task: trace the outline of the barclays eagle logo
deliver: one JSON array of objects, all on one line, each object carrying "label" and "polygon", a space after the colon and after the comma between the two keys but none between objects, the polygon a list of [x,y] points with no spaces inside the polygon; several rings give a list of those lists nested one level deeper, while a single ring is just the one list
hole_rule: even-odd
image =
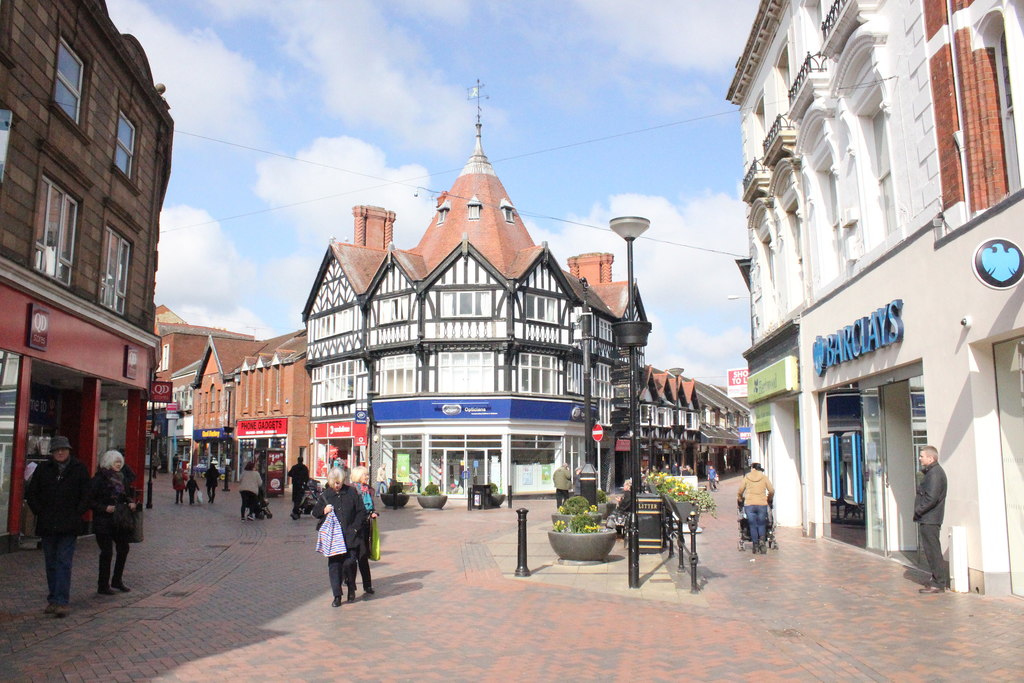
[{"label": "barclays eagle logo", "polygon": [[984,284],[995,289],[1008,289],[1018,284],[1024,276],[1024,260],[1020,247],[1006,239],[997,238],[984,241],[976,250],[974,260],[974,271],[979,280]]}]

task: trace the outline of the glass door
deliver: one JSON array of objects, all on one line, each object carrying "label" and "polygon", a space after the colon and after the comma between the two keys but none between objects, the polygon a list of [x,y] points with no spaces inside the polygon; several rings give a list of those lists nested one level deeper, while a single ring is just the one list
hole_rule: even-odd
[{"label": "glass door", "polygon": [[469,471],[467,464],[466,451],[459,449],[445,449],[444,454],[445,490],[449,495],[466,495],[469,483]]},{"label": "glass door", "polygon": [[1011,592],[1018,596],[1024,596],[1024,438],[1024,337],[994,345],[994,355],[1002,457],[1002,470],[1008,538]]},{"label": "glass door", "polygon": [[884,554],[886,550],[885,527],[885,452],[883,439],[881,415],[881,403],[878,389],[866,389],[861,392],[863,424],[864,456],[864,470],[863,475],[865,491],[864,513],[866,541],[865,547],[869,550]]}]

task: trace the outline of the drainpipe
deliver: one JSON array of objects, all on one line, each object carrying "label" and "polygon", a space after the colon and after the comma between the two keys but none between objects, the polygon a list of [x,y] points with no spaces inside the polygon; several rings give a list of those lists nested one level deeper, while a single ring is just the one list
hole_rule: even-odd
[{"label": "drainpipe", "polygon": [[966,210],[965,219],[969,219],[973,212],[971,202],[971,196],[968,171],[967,156],[963,131],[964,125],[962,107],[962,90],[961,85],[962,79],[955,40],[955,32],[953,28],[953,0],[946,0],[947,16],[946,29],[951,50],[952,72],[955,97],[954,105],[957,116],[958,130],[953,133],[954,141],[961,164],[961,172]]}]

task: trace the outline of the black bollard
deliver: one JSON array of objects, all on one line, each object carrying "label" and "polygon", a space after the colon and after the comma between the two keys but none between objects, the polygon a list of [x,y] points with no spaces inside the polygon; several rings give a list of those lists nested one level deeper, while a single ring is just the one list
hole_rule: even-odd
[{"label": "black bollard", "polygon": [[520,508],[516,510],[518,518],[518,560],[515,572],[515,577],[529,577],[531,573],[527,566],[527,530],[526,525],[528,510],[524,508]]},{"label": "black bollard", "polygon": [[146,509],[153,509],[153,486],[152,469],[150,469],[150,473],[147,485],[147,501],[145,505]]},{"label": "black bollard", "polygon": [[695,594],[700,592],[698,585],[697,574],[697,570],[698,558],[696,546],[696,539],[699,520],[699,517],[696,511],[691,511],[688,517],[687,524],[689,525],[690,541],[690,559],[691,581],[691,593]]},{"label": "black bollard", "polygon": [[678,572],[685,572],[686,570],[685,558],[686,554],[686,535],[683,531],[683,527],[682,518],[679,518],[679,527],[677,536],[678,548]]},{"label": "black bollard", "polygon": [[507,485],[507,504],[509,509],[512,509],[513,501],[512,502],[513,494],[513,489],[511,481]]}]

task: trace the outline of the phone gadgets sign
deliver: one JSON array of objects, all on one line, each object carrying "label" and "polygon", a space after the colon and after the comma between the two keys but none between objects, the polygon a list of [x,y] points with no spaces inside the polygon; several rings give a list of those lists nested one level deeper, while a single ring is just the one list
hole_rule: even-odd
[{"label": "phone gadgets sign", "polygon": [[818,336],[813,344],[813,356],[815,370],[819,376],[823,376],[829,368],[855,359],[861,356],[902,341],[904,333],[904,324],[902,320],[903,300],[897,299],[826,337]]}]

